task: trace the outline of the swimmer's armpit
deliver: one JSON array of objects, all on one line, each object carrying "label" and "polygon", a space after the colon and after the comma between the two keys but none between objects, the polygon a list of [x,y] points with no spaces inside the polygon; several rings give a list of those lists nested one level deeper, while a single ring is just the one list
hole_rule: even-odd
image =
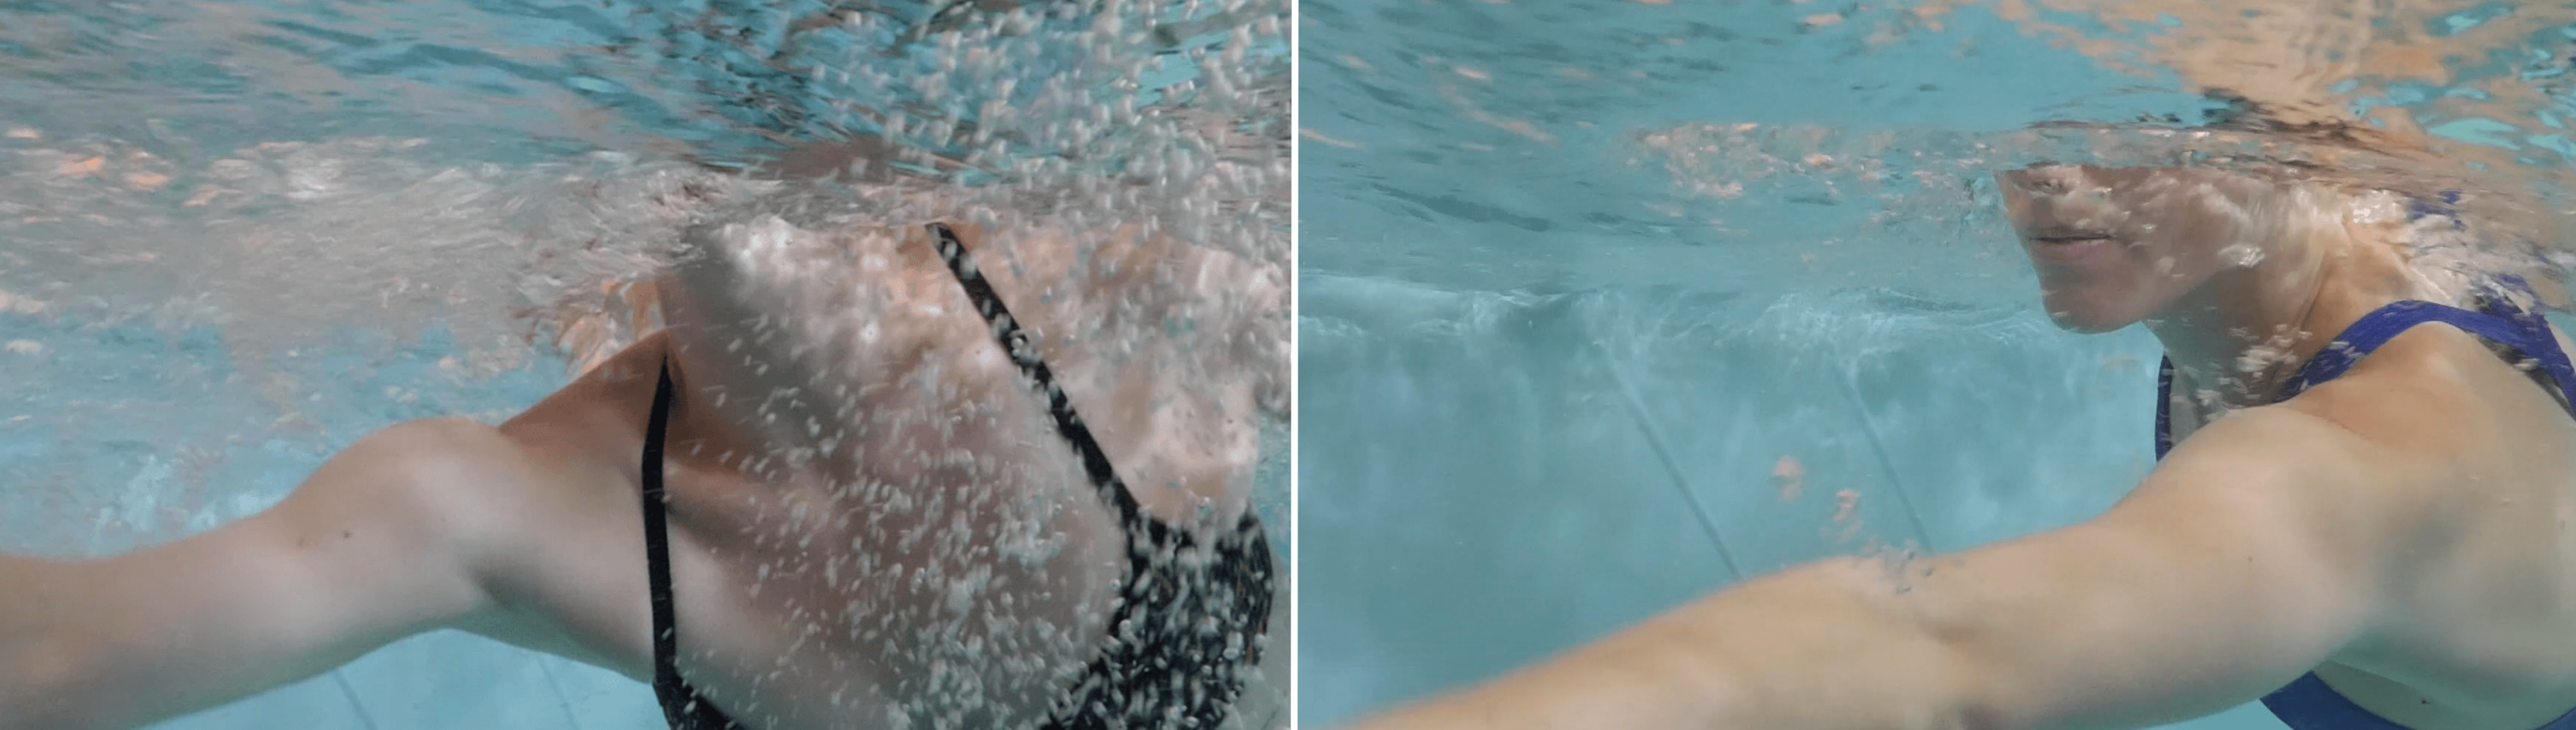
[{"label": "swimmer's armpit", "polygon": [[2353,527],[2408,522],[2349,513],[2358,503],[2413,509],[2406,499],[2354,500],[2350,490],[2396,488],[2360,438],[2304,414],[2267,408],[2216,422],[2178,451],[2131,496],[2104,516],[2075,526],[1971,551],[1895,564],[1866,558],[1826,561],[1753,580],[1497,682],[1365,722],[1363,728],[1948,728],[2143,727],[2210,714],[2278,689],[2369,632],[2386,601],[2378,577],[2411,552],[2442,554],[2443,548]]}]

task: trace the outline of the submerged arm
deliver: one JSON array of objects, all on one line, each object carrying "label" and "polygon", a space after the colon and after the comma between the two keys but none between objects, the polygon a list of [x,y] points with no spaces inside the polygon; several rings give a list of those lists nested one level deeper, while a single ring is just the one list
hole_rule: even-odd
[{"label": "submerged arm", "polygon": [[456,550],[457,513],[424,486],[474,478],[455,444],[489,428],[457,421],[405,423],[362,440],[328,462],[277,507],[215,530],[128,554],[90,561],[0,557],[0,672],[0,729],[56,730],[126,728],[208,707],[319,674],[397,639],[456,621],[492,605]]},{"label": "submerged arm", "polygon": [[2263,408],[2210,425],[2109,514],[2062,530],[1904,565],[1853,559],[1820,562],[1742,584],[1502,680],[1362,723],[1367,730],[1411,728],[1659,728],[1785,730],[2029,729],[2138,727],[2199,716],[2253,699],[2294,679],[2370,628],[2387,533],[2352,491],[2373,478],[2352,465],[2360,453],[2354,437],[2305,415]]}]

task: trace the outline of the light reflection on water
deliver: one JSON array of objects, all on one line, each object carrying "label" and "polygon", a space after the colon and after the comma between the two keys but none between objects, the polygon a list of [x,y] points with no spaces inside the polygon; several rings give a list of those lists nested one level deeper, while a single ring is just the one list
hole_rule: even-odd
[{"label": "light reflection on water", "polygon": [[[860,167],[865,183],[948,184],[947,215],[1038,204],[1069,220],[1136,220],[1281,270],[1286,266],[1286,5],[1269,1],[1214,3],[1035,4],[698,0],[662,3],[459,0],[419,3],[138,1],[109,3],[20,3],[0,14],[0,280],[0,354],[66,365],[109,354],[81,342],[88,332],[124,328],[213,347],[226,359],[223,387],[254,396],[289,431],[323,420],[309,403],[348,384],[321,363],[371,332],[446,342],[433,371],[464,385],[529,370],[561,371],[635,336],[633,326],[601,327],[621,287],[651,273],[686,225],[722,214],[709,200],[772,210],[852,205],[847,190],[753,179]],[[28,408],[23,424],[97,423],[100,414],[61,411],[60,383],[12,378],[0,395]],[[554,335],[608,331],[559,353]],[[504,409],[507,397],[462,412]]]},{"label": "light reflection on water", "polygon": [[2142,141],[2034,144],[2024,125],[2055,120],[2187,126],[2230,113],[2216,92],[2252,100],[2285,126],[2339,118],[2437,152],[2409,162],[2413,173],[2461,179],[2518,209],[2537,239],[2552,241],[2572,150],[2564,126],[2576,105],[2568,77],[2576,11],[2550,4],[2384,3],[2369,5],[2221,2],[1929,2],[1839,9],[1795,3],[1693,6],[1607,1],[1589,3],[1416,5],[1327,1],[1308,8],[1306,119],[1310,265],[1320,270],[1377,273],[1479,289],[1644,284],[1776,289],[1779,282],[1906,288],[2005,305],[1950,281],[2021,276],[1980,187],[1985,172],[2041,159],[2157,161],[2170,151]]}]

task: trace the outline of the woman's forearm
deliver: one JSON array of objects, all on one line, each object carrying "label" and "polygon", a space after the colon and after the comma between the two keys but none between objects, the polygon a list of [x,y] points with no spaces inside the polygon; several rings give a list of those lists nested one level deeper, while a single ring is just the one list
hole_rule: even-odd
[{"label": "woman's forearm", "polygon": [[1737,586],[1493,683],[1417,705],[1362,723],[1369,730],[1446,728],[1460,730],[1590,730],[1594,728],[1721,730],[1898,730],[1955,728],[1974,716],[1974,677],[1964,656],[1906,606],[1894,567],[1880,561],[1853,559],[1813,564]]},{"label": "woman's forearm", "polygon": [[0,730],[74,728],[90,726],[78,697],[94,653],[83,639],[67,599],[68,563],[0,554],[0,617],[0,709]]}]

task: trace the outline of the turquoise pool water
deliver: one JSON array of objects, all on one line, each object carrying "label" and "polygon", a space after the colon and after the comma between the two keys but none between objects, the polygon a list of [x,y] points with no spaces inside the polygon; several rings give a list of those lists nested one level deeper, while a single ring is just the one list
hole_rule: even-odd
[{"label": "turquoise pool water", "polygon": [[[1081,33],[1099,17],[1052,5],[995,33],[992,18],[922,2],[518,0],[140,2],[0,4],[0,551],[59,556],[103,555],[207,529],[272,505],[332,452],[371,431],[406,419],[457,414],[497,423],[566,382],[573,362],[553,341],[565,304],[645,270],[649,247],[669,242],[686,212],[656,202],[682,184],[736,185],[706,168],[760,163],[783,149],[869,134],[944,157],[958,183],[980,189],[1064,187],[1117,174],[1149,192],[1125,198],[1126,213],[1172,222],[1216,207],[1188,194],[1156,199],[1208,163],[1165,153],[1206,142],[1186,134],[1142,135],[1090,115],[1160,101],[1223,109],[1235,133],[1285,138],[1287,53],[1284,3],[1122,4],[1131,34],[1111,43]],[[407,639],[317,678],[159,726],[172,729],[663,728],[650,689],[605,671],[448,631]],[[1284,424],[1269,424],[1256,499],[1284,556],[1289,535]],[[1235,253],[1285,260],[1284,210],[1276,233],[1215,227]],[[1028,165],[1081,151],[1085,164]]]},{"label": "turquoise pool water", "polygon": [[[2083,337],[2052,328],[1982,175],[2041,154],[2003,149],[2024,125],[2045,120],[2196,119],[2216,106],[2156,59],[2098,50],[2098,40],[2146,47],[2196,28],[2174,15],[2126,24],[2019,3],[1862,5],[1786,2],[1452,2],[1313,0],[1303,7],[1300,488],[1302,516],[1300,723],[1316,727],[1494,676],[1747,577],[1833,554],[1957,549],[2071,523],[2104,510],[2149,469],[2155,341],[2139,330]],[[2554,127],[2569,105],[2558,83],[2576,27],[2492,3],[2378,33],[2448,39],[2502,17],[2528,21],[2442,61],[2450,86],[2384,74],[2328,83],[2355,111],[2399,105],[2439,135],[2493,142],[2536,170],[2566,170]],[[2250,705],[2182,725],[2204,729],[2280,727]],[[2229,13],[2245,3],[2169,3]]]}]

